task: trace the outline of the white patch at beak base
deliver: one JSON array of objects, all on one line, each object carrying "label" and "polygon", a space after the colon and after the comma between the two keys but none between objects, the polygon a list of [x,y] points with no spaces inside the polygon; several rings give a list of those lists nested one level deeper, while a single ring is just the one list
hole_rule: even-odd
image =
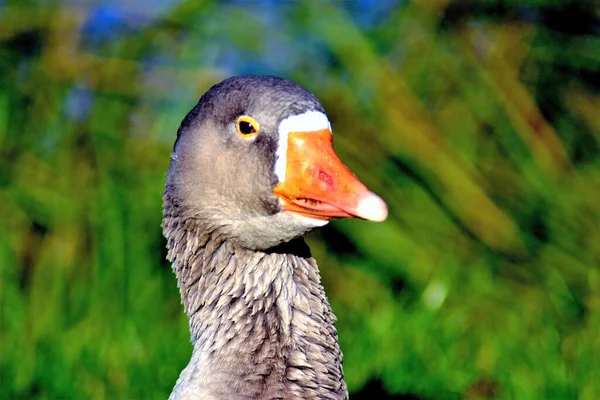
[{"label": "white patch at beak base", "polygon": [[280,183],[285,181],[286,177],[287,159],[288,135],[291,132],[317,131],[327,129],[331,131],[331,125],[327,117],[324,113],[317,111],[309,111],[304,113],[288,117],[281,121],[278,131],[279,135],[278,144],[276,154],[275,171]]}]

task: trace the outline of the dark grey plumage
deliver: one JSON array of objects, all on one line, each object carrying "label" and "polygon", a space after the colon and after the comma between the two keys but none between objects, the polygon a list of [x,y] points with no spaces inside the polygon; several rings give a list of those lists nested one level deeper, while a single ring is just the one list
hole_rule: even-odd
[{"label": "dark grey plumage", "polygon": [[[279,124],[285,117],[313,110],[324,111],[315,96],[294,83],[279,78],[246,76],[229,79],[209,90],[181,124],[173,153],[164,195],[163,228],[184,306],[189,319],[193,348],[191,361],[181,374],[170,399],[347,399],[346,385],[343,380],[342,357],[334,324],[335,320],[321,284],[317,265],[300,237],[316,225],[285,213],[272,191],[278,181],[273,169]],[[242,114],[251,115],[260,121],[261,132],[253,142],[240,140],[235,131],[235,121]]]}]

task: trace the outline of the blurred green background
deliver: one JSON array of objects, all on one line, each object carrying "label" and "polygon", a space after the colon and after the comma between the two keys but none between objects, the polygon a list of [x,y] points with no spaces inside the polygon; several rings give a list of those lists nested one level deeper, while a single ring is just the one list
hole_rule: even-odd
[{"label": "blurred green background", "polygon": [[354,399],[445,399],[478,398],[521,399],[600,399],[600,7],[595,1],[438,0],[235,2],[189,1],[0,1],[0,397],[8,399],[166,399],[191,353],[187,325],[161,233],[161,196],[170,152],[180,121],[207,88],[224,78],[245,73],[274,74],[294,80],[320,97],[333,124],[336,150],[342,159],[369,187],[387,200],[391,217],[383,224],[352,220],[336,221],[307,238],[321,267],[325,287],[335,312],[349,388]]}]

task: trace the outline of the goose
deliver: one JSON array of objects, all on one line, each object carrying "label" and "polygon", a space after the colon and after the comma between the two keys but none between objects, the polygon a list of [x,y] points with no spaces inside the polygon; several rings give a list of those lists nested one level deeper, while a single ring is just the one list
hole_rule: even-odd
[{"label": "goose", "polygon": [[346,399],[348,395],[342,368],[342,357],[334,324],[335,318],[320,281],[319,268],[301,236],[335,218],[354,217],[381,222],[387,218],[387,206],[381,198],[368,190],[337,157],[333,149],[331,126],[322,106],[314,94],[289,80],[271,76],[238,76],[224,80],[209,89],[181,122],[173,148],[163,196],[163,233],[167,240],[168,258],[172,265],[189,325],[193,349],[190,361],[181,373],[170,396],[170,400],[211,399]]}]

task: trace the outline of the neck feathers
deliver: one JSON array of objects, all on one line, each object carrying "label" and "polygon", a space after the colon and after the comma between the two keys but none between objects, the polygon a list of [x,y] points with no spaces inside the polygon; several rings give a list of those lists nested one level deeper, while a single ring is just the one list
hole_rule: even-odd
[{"label": "neck feathers", "polygon": [[165,215],[163,226],[169,249],[168,258],[172,261],[185,310],[188,316],[194,349],[191,361],[181,374],[171,398],[176,399],[196,398],[200,395],[210,399],[317,398],[342,399],[348,397],[342,371],[342,358],[334,325],[335,319],[320,282],[318,267],[301,238],[265,252],[237,248],[205,227],[196,219],[182,220]]}]

